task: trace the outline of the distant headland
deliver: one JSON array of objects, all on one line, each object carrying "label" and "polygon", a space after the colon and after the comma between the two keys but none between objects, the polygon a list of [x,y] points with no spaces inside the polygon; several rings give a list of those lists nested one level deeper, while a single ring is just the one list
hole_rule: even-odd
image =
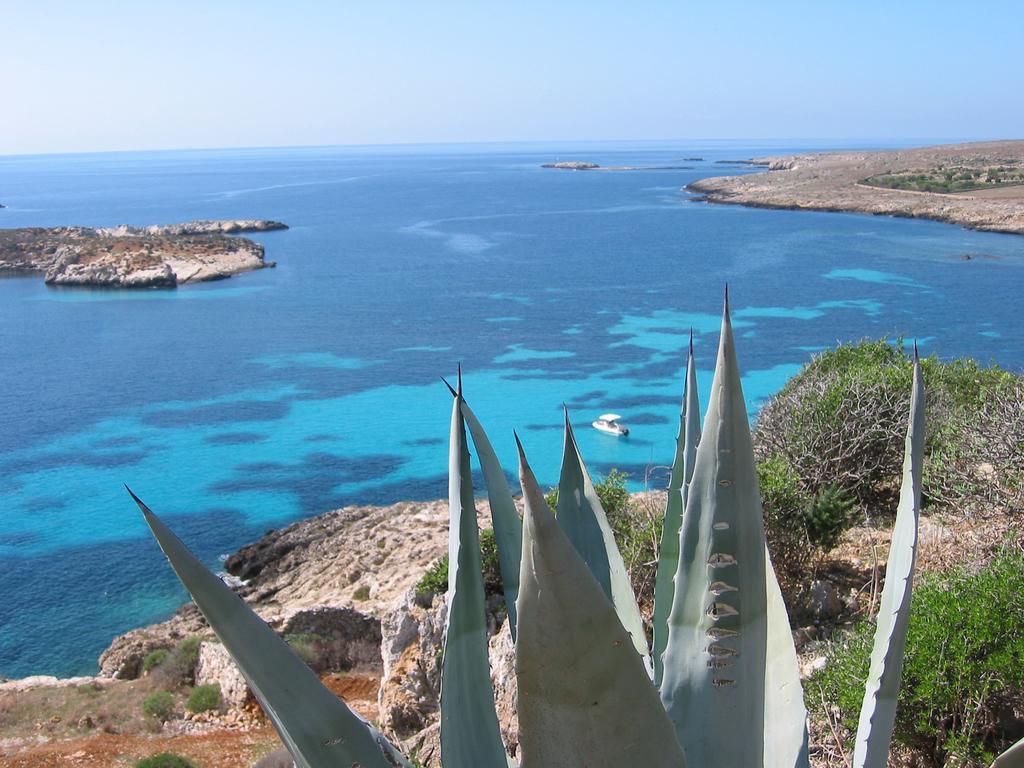
[{"label": "distant headland", "polygon": [[994,141],[886,151],[851,151],[753,159],[747,163],[765,167],[769,172],[703,179],[687,185],[686,190],[702,193],[707,202],[774,208],[853,212],[937,220],[979,230],[1024,234],[1024,141]]},{"label": "distant headland", "polygon": [[141,227],[125,225],[103,228],[77,227],[0,229],[0,274],[43,274],[46,284],[119,288],[175,287],[182,284],[221,279],[243,272],[275,266],[275,262],[264,261],[264,246],[246,238],[229,236],[239,233],[288,229],[282,222],[263,220],[213,220]]},{"label": "distant headland", "polygon": [[[609,171],[663,170],[684,170],[691,169],[691,166],[602,166],[592,161],[564,161],[545,163],[540,168],[578,171],[582,170]],[[691,160],[700,160],[700,158],[688,158]]]}]

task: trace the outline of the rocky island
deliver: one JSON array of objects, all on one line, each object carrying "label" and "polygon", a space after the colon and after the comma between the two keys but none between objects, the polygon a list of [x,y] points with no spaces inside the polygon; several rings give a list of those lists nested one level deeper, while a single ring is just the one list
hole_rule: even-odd
[{"label": "rocky island", "polygon": [[1024,141],[997,141],[883,151],[853,151],[759,158],[747,162],[766,168],[768,172],[705,179],[689,184],[686,190],[703,194],[705,201],[759,207],[865,213],[937,220],[980,230],[1024,234]]},{"label": "rocky island", "polygon": [[234,234],[288,229],[282,222],[263,220],[212,220],[140,227],[125,225],[102,228],[78,227],[0,229],[0,274],[42,274],[47,284],[120,288],[165,288],[190,283],[227,278],[238,273],[275,266],[274,262],[265,260],[263,245]]},{"label": "rocky island", "polygon": [[602,166],[596,163],[585,161],[560,161],[542,164],[540,168],[566,170],[628,171],[673,170],[686,170],[691,168],[691,166]]},{"label": "rocky island", "polygon": [[541,168],[550,168],[568,170],[594,170],[602,167],[595,163],[583,161],[563,161],[558,162],[542,164]]}]

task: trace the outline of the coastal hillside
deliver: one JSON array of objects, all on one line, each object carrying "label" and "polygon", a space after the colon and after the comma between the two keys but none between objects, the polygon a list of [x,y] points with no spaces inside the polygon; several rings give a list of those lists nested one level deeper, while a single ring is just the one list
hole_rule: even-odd
[{"label": "coastal hillside", "polygon": [[0,229],[0,274],[42,274],[47,284],[123,288],[174,287],[181,284],[220,279],[246,271],[276,266],[274,262],[264,260],[264,246],[246,238],[228,236],[246,232],[261,232],[288,228],[284,223],[264,220],[228,220],[224,221],[195,221],[178,224],[135,227],[126,225],[104,228],[74,227]]},{"label": "coastal hillside", "polygon": [[703,179],[689,184],[687,190],[704,194],[708,201],[759,207],[865,213],[937,220],[980,230],[1024,234],[1024,141],[998,141],[883,151],[853,151],[758,158],[752,163],[766,168],[769,172]]}]

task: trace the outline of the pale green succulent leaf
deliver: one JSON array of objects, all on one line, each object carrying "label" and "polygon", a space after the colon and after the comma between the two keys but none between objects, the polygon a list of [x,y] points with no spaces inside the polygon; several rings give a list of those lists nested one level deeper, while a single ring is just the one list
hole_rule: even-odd
[{"label": "pale green succulent leaf", "polygon": [[1024,768],[1024,739],[1021,739],[996,758],[992,765],[992,768]]},{"label": "pale green succulent leaf", "polygon": [[853,768],[885,768],[894,726],[900,680],[910,612],[913,576],[917,547],[925,434],[925,398],[919,360],[915,351],[914,369],[909,422],[906,436],[902,483],[879,609],[869,670],[855,742]]},{"label": "pale green succulent leaf", "polygon": [[207,569],[141,500],[132,494],[157,541],[178,576],[238,667],[299,768],[331,768],[358,764],[366,768],[391,768],[409,765],[383,736],[351,710],[321,683],[315,673],[294,655],[290,647],[219,578]]},{"label": "pale green succulent leaf", "polygon": [[749,424],[741,388],[728,307],[726,302],[714,381],[681,526],[681,544],[660,695],[690,761],[702,768],[732,768],[761,765],[764,755],[766,661],[768,626],[765,544],[761,506]]},{"label": "pale green succulent leaf", "polygon": [[516,656],[521,768],[621,768],[628,765],[649,768],[685,768],[685,757],[640,656],[634,652],[629,636],[607,595],[549,510],[520,446],[520,471],[525,507],[519,602],[519,631]]},{"label": "pale green succulent leaf", "polygon": [[582,458],[566,410],[564,447],[557,506],[557,522],[585,562],[615,608],[650,676],[653,677],[653,666],[640,612],[628,573],[605,513]]},{"label": "pale green succulent leaf", "polygon": [[675,454],[670,477],[657,565],[654,608],[652,617],[654,678],[655,685],[660,686],[663,673],[663,656],[668,640],[668,619],[675,592],[675,581],[680,549],[680,528],[700,436],[700,415],[692,337],[691,332],[682,405]]},{"label": "pale green succulent leaf", "polygon": [[511,635],[514,643],[516,637],[516,601],[518,596],[522,542],[522,525],[503,469],[482,425],[463,398],[462,412],[471,435],[484,476],[501,573]]},{"label": "pale green succulent leaf", "polygon": [[442,764],[447,768],[481,768],[506,765],[507,758],[495,709],[493,689],[490,677],[485,602],[478,529],[463,415],[461,384],[454,400],[451,421],[449,473],[449,587],[440,698],[440,735]]},{"label": "pale green succulent leaf", "polygon": [[767,602],[767,642],[765,660],[765,700],[763,768],[809,768],[807,715],[800,677],[799,662],[782,593],[766,546],[765,551]]}]

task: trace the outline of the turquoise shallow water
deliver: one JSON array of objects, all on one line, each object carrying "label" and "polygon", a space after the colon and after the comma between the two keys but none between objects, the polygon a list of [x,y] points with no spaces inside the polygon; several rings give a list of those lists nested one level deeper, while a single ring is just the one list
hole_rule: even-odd
[{"label": "turquoise shallow water", "polygon": [[[753,411],[815,352],[840,340],[903,334],[943,357],[969,355],[1018,369],[1024,366],[1019,308],[1024,240],[930,222],[838,214],[758,210],[693,202],[681,187],[693,179],[750,169],[713,161],[825,146],[706,143],[255,150],[0,158],[0,226],[145,224],[203,218],[276,218],[292,229],[258,236],[280,267],[208,285],[139,293],[46,288],[38,278],[0,279],[0,630],[0,675],[87,673],[114,633],[165,616],[185,599],[121,485],[127,482],[210,563],[271,527],[349,503],[446,496],[446,436],[450,397],[438,378],[463,365],[467,395],[512,471],[512,428],[518,429],[543,483],[557,479],[562,402],[568,404],[591,470],[626,469],[637,486],[662,483],[673,445],[685,347],[692,327],[702,384],[709,387],[723,285],[730,283],[746,396]],[[541,170],[540,162],[586,158],[608,165],[688,165],[688,169],[596,173]],[[620,441],[586,427],[607,409],[622,413],[634,431]]]}]

